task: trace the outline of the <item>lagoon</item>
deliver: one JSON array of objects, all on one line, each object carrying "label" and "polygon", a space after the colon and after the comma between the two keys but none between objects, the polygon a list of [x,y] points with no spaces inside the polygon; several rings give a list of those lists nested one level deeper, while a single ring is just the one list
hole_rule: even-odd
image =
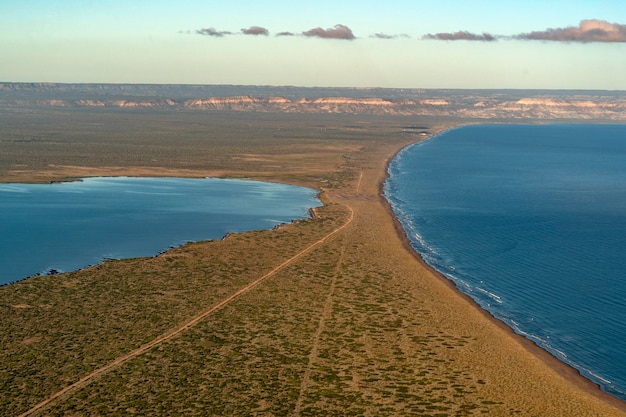
[{"label": "lagoon", "polygon": [[277,225],[308,217],[310,208],[321,205],[316,190],[282,184],[243,180],[206,178],[202,179],[176,178],[95,177],[73,182],[46,184],[0,184],[0,284],[10,283],[32,275],[72,271],[96,264],[110,258],[114,259],[153,256],[169,248],[193,241],[218,239],[229,233],[272,228]]}]

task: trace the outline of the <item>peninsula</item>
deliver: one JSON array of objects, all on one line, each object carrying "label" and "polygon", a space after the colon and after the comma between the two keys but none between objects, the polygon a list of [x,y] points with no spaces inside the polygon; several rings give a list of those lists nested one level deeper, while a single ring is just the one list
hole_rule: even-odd
[{"label": "peninsula", "polygon": [[418,258],[380,193],[388,162],[401,148],[451,127],[475,122],[624,121],[625,95],[613,92],[429,91],[297,89],[252,87],[1,84],[0,97],[0,182],[48,182],[100,175],[214,176],[285,182],[317,188],[325,205],[314,210],[314,217],[269,231],[233,234],[220,241],[192,243],[151,258],[110,261],[81,271],[32,278],[0,288],[0,407],[6,415],[281,415],[461,416],[465,415],[626,416],[626,404],[604,393],[574,371],[488,315]]}]

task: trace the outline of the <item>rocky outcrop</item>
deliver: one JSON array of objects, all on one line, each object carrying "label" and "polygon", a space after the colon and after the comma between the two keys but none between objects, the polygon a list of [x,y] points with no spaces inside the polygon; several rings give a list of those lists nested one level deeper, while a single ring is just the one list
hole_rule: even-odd
[{"label": "rocky outcrop", "polygon": [[617,120],[626,120],[626,100],[608,102],[600,100],[595,101],[589,100],[563,100],[532,98],[525,98],[512,102],[504,102],[492,108],[496,113],[504,115],[514,115],[511,117],[524,117],[543,118],[547,119],[552,118],[610,119]]},{"label": "rocky outcrop", "polygon": [[[423,90],[383,89],[325,89],[282,87],[204,86],[84,85],[26,84],[0,83],[0,106],[39,107],[82,107],[136,109],[149,109],[168,108],[201,111],[241,111],[307,113],[352,113],[385,115],[448,116],[478,119],[496,118],[519,119],[585,119],[626,120],[626,92],[609,92],[493,90]],[[225,92],[237,92],[252,91],[259,94],[240,94],[224,95]],[[220,94],[193,97],[192,94],[209,94],[213,92]]]},{"label": "rocky outcrop", "polygon": [[259,97],[241,96],[239,97],[226,97],[188,100],[184,102],[184,107],[194,109],[217,110],[254,111],[292,112],[313,113],[386,113],[385,108],[393,110],[396,106],[393,102],[379,98],[366,98],[358,99],[343,97],[308,98],[290,99],[283,97]]},{"label": "rocky outcrop", "polygon": [[450,116],[469,118],[508,118],[571,119],[575,118],[592,119],[626,120],[626,97],[623,101],[563,100],[532,98],[525,98],[514,101],[471,99],[465,98],[456,102],[440,99],[396,100],[377,98],[354,99],[342,97],[290,100],[283,97],[254,98],[249,97],[229,97],[185,101],[184,107],[209,110],[260,111],[311,113],[353,113],[405,115]]}]

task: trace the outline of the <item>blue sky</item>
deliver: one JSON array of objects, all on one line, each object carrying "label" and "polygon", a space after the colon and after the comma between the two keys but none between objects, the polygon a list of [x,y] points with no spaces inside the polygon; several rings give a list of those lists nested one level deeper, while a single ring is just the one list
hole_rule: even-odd
[{"label": "blue sky", "polygon": [[[72,0],[3,0],[0,5],[0,81],[57,82],[167,83],[424,88],[525,88],[626,90],[626,0],[488,0],[478,1],[444,0],[252,1]],[[256,27],[262,35],[243,34],[241,30]],[[293,36],[275,36],[285,32]]]}]

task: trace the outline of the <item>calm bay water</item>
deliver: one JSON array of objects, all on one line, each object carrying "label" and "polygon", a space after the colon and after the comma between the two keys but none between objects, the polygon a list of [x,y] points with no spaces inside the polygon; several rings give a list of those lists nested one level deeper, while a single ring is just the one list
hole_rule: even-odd
[{"label": "calm bay water", "polygon": [[390,165],[390,177],[385,185],[385,193],[414,247],[426,261],[456,283],[457,287],[515,330],[579,370],[609,393],[626,400],[626,125],[481,125],[454,129],[403,150]]},{"label": "calm bay water", "polygon": [[0,284],[51,271],[70,271],[98,263],[107,258],[123,258],[152,256],[173,246],[178,246],[186,242],[222,238],[226,233],[270,228],[297,219],[308,217],[310,208],[321,205],[315,190],[287,185],[252,181],[214,179],[101,177],[85,179],[77,182],[49,184],[0,184]]}]

